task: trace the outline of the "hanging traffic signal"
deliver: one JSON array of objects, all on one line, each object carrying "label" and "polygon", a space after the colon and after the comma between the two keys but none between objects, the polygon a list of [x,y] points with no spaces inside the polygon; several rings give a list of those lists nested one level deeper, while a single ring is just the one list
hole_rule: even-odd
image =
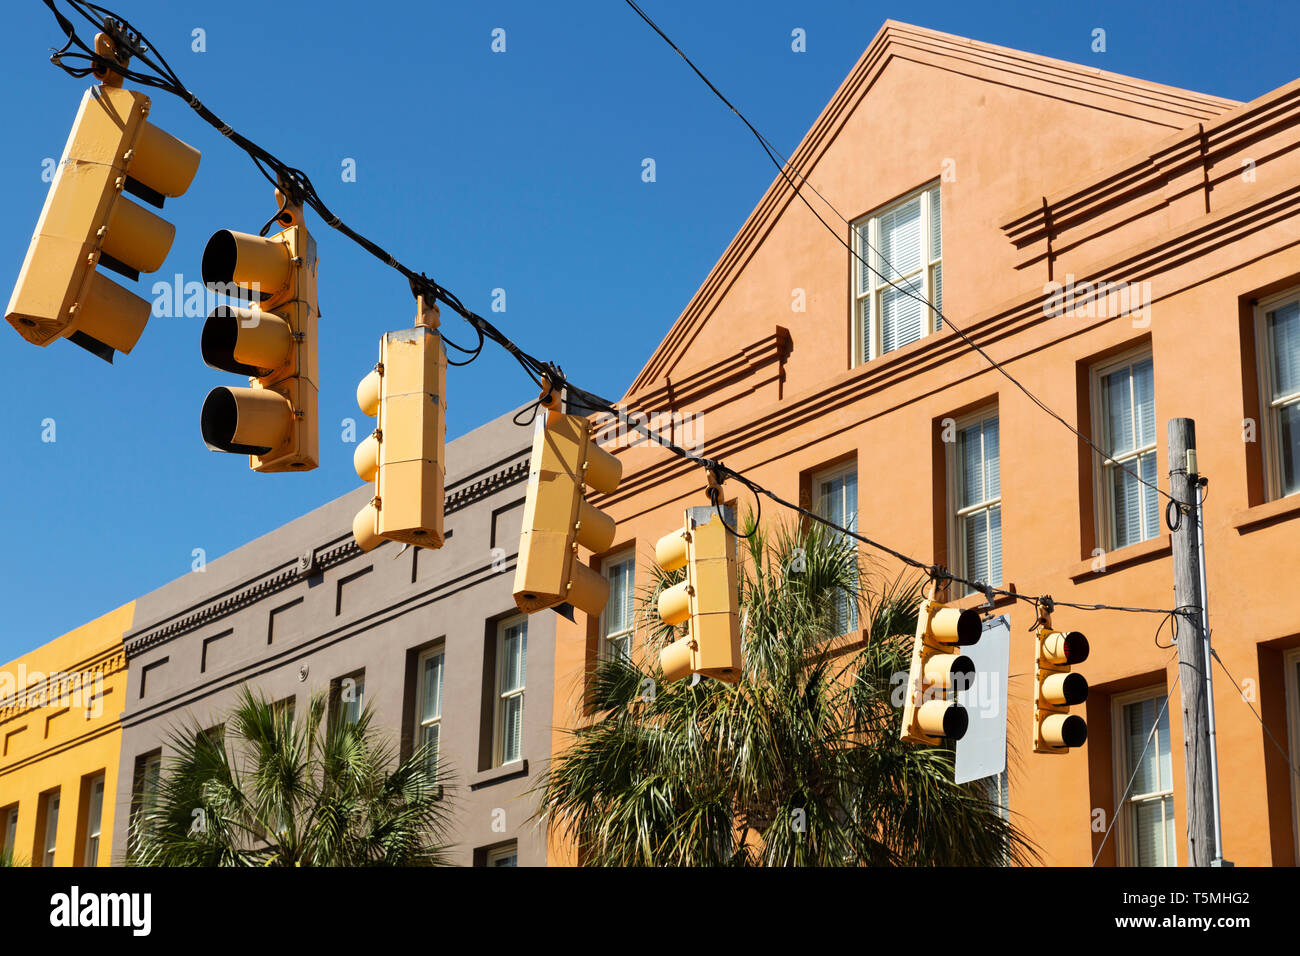
[{"label": "hanging traffic signal", "polygon": [[969,657],[959,652],[958,648],[978,643],[982,630],[979,612],[948,607],[934,601],[928,593],[920,605],[900,736],[901,740],[924,744],[938,744],[945,738],[956,742],[964,736],[970,722],[966,709],[951,698],[954,690],[966,687],[974,675],[974,665]]},{"label": "hanging traffic signal", "polygon": [[1081,632],[1064,632],[1053,630],[1050,623],[1050,610],[1040,614],[1036,640],[1035,707],[1033,747],[1035,753],[1066,753],[1070,748],[1080,746],[1087,740],[1087,724],[1083,717],[1069,714],[1069,707],[1085,702],[1088,696],[1088,682],[1083,675],[1071,672],[1072,665],[1083,662],[1089,655],[1089,642]]},{"label": "hanging traffic signal", "polygon": [[[104,69],[101,84],[86,91],[53,180],[4,317],[27,340],[42,347],[62,337],[111,363],[115,352],[130,353],[150,317],[150,303],[97,271],[101,266],[132,280],[161,268],[174,238],[175,226],[122,195],[126,192],[161,209],[165,197],[179,197],[190,187],[201,157],[198,151],[146,121],[152,101],[142,93],[122,88],[120,75]],[[125,65],[125,58],[114,53],[111,41],[101,33],[96,38],[96,51]]]},{"label": "hanging traffic signal", "polygon": [[734,684],[741,678],[741,642],[738,607],[736,540],[730,528],[734,526],[734,509],[726,506],[689,507],[683,528],[661,538],[656,544],[655,561],[667,573],[686,567],[686,579],[660,592],[657,610],[664,623],[673,627],[688,621],[688,633],[663,649],[659,659],[664,678],[671,681],[696,673]]},{"label": "hanging traffic signal", "polygon": [[375,485],[375,494],[353,521],[353,535],[361,551],[369,551],[386,539],[435,550],[443,545],[446,354],[438,331],[438,310],[419,299],[416,328],[386,333],[381,340],[379,363],[358,385],[357,396],[362,413],[378,419],[378,428],[355,449],[354,466],[360,478]]},{"label": "hanging traffic signal", "polygon": [[261,472],[309,470],[318,465],[317,424],[317,245],[304,225],[301,206],[285,202],[277,190],[280,211],[273,220],[285,228],[268,238],[226,230],[215,233],[205,246],[201,269],[204,283],[210,290],[248,302],[249,306],[217,306],[207,318],[201,335],[202,360],[212,368],[249,376],[250,387],[215,387],[204,400],[201,416],[202,437],[210,450],[250,455],[250,469]]},{"label": "hanging traffic signal", "polygon": [[559,414],[559,396],[549,387],[540,402],[549,411],[536,424],[514,585],[514,597],[518,608],[527,613],[570,605],[594,616],[601,613],[608,598],[609,582],[578,559],[578,546],[597,552],[605,551],[614,543],[615,521],[585,501],[585,485],[605,494],[616,492],[623,471],[620,460],[596,444],[591,423],[584,416]]}]

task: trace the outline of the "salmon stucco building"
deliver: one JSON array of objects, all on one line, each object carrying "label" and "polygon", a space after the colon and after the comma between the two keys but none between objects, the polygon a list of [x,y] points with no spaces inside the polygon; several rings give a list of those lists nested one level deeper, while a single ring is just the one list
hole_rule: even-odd
[{"label": "salmon stucco building", "polygon": [[122,637],[133,624],[134,601],[103,615],[0,668],[0,852],[13,861],[36,866],[107,866],[112,860],[111,839],[121,740],[121,716],[126,696],[127,670]]},{"label": "salmon stucco building", "polygon": [[[1073,602],[1171,609],[1174,605],[1170,534],[1164,523],[1169,419],[1195,419],[1202,474],[1210,479],[1205,528],[1212,637],[1223,664],[1214,672],[1225,856],[1240,865],[1293,865],[1297,859],[1297,677],[1300,672],[1300,602],[1294,587],[1300,528],[1300,80],[1241,103],[889,21],[884,25],[792,155],[790,180],[777,176],[622,398],[622,405],[662,422],[690,422],[699,451],[786,497],[914,557],[1001,588]],[[1033,605],[1000,598],[993,610],[1011,616],[1010,777],[1000,782],[1011,813],[1051,865],[1173,865],[1187,862],[1182,731],[1177,658],[1158,614],[1058,610],[1053,623],[1088,634],[1088,743],[1063,756],[1032,753]],[[623,610],[649,578],[655,540],[681,524],[684,506],[706,504],[701,468],[657,445],[610,442],[625,471],[619,489],[590,500],[618,522],[615,547],[588,560],[612,580],[611,611],[557,626],[553,749],[561,749],[582,713],[584,679],[599,655],[643,641]],[[1105,452],[1099,454],[1028,399],[1018,382]],[[805,196],[834,229],[819,222],[791,187],[806,176]],[[951,328],[955,325],[1011,376],[1003,375]],[[951,593],[959,605],[982,606],[984,594]],[[575,847],[557,845],[552,860],[575,862]],[[873,553],[885,579],[902,568]]]}]

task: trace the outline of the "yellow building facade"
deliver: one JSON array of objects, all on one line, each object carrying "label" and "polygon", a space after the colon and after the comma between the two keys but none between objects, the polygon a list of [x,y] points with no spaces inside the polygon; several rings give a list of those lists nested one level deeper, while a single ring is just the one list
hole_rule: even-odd
[{"label": "yellow building facade", "polygon": [[121,735],[121,720],[128,678],[122,637],[134,623],[134,601],[94,620],[5,665],[0,671],[0,852],[21,864],[44,866],[105,866],[110,864]]}]

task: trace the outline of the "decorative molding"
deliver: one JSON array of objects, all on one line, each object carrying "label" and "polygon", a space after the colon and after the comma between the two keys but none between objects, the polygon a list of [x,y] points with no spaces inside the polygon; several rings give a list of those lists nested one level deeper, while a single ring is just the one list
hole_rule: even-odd
[{"label": "decorative molding", "polygon": [[[109,677],[126,669],[126,656],[122,645],[116,645],[109,650],[67,669],[50,673],[42,672],[44,678],[26,687],[0,703],[0,724],[53,703],[51,695],[61,696],[65,693],[80,692],[84,697],[88,684],[92,691],[96,683],[102,681],[101,686],[106,686]],[[76,691],[69,687],[69,680],[76,680]]]},{"label": "decorative molding", "polygon": [[[124,639],[125,659],[130,660],[155,647],[220,619],[300,583],[306,575],[320,573],[362,555],[350,532],[313,548],[305,549],[302,554],[216,596],[200,602],[164,621],[126,635]],[[465,484],[445,495],[444,514],[450,514],[463,509],[506,488],[527,480],[530,459],[513,457],[489,474],[475,481]]]},{"label": "decorative molding", "polygon": [[1116,226],[1147,215],[1197,190],[1205,193],[1207,209],[1215,177],[1238,175],[1240,167],[1225,162],[1252,144],[1286,129],[1300,127],[1300,79],[1212,119],[1197,123],[1126,159],[1016,211],[1000,228],[1020,252],[1018,269],[1058,256],[1061,250],[1048,246],[1066,231],[1094,221],[1093,232],[1068,239],[1067,247],[1075,247]]},{"label": "decorative molding", "polygon": [[530,466],[531,450],[528,455],[514,461],[490,475],[447,494],[444,505],[444,516],[463,509],[506,488],[527,480]]}]

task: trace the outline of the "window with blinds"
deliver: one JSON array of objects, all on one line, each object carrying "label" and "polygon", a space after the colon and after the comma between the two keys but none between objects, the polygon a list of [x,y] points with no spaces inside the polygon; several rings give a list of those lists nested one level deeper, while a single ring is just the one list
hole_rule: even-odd
[{"label": "window with blinds", "polygon": [[331,684],[330,701],[330,710],[331,718],[337,717],[347,724],[357,724],[365,707],[365,670],[360,670],[335,679]]},{"label": "window with blinds", "polygon": [[148,818],[158,804],[161,773],[161,751],[155,751],[137,758],[134,772],[132,806],[129,835],[129,849],[133,849],[138,834],[148,823]]},{"label": "window with blinds", "polygon": [[942,250],[940,188],[937,183],[917,191],[854,224],[854,285],[855,295],[853,329],[855,365],[907,345],[941,328],[937,310],[942,310]]},{"label": "window with blinds", "polygon": [[1263,448],[1268,499],[1272,500],[1300,492],[1300,291],[1293,290],[1286,295],[1263,303],[1258,310],[1257,339],[1259,346]]},{"label": "window with blinds", "polygon": [[1153,362],[1149,351],[1142,351],[1094,371],[1094,411],[1098,443],[1110,459],[1095,456],[1099,466],[1099,542],[1108,550],[1125,547],[1159,535],[1159,508]]},{"label": "window with blinds", "polygon": [[82,865],[88,867],[96,867],[98,863],[105,781],[105,774],[99,774],[90,784],[89,798],[87,812],[85,841]]},{"label": "window with blinds", "polygon": [[16,840],[19,806],[15,804],[0,812],[0,855],[8,858],[11,862],[17,859]]},{"label": "window with blinds", "polygon": [[440,756],[440,739],[445,658],[443,648],[439,647],[426,652],[419,659],[419,705],[417,709],[416,746],[429,746],[429,760],[433,768],[437,766]]},{"label": "window with blinds", "polygon": [[1116,699],[1117,748],[1115,773],[1119,795],[1127,791],[1119,810],[1121,817],[1120,865],[1132,866],[1175,866],[1177,862],[1170,738],[1167,699],[1163,688],[1154,688]]},{"label": "window with blinds", "polygon": [[42,796],[44,807],[44,830],[40,860],[40,866],[51,867],[55,865],[58,824],[60,805],[60,792],[56,790]]},{"label": "window with blinds", "polygon": [[634,626],[634,577],[635,561],[631,552],[606,560],[604,573],[609,583],[609,596],[602,617],[602,653],[606,659],[612,659],[615,655],[630,656],[632,650]]},{"label": "window with blinds", "polygon": [[[856,465],[850,465],[815,474],[812,479],[812,486],[816,513],[821,517],[853,532],[857,532],[858,495]],[[858,607],[847,592],[841,591],[836,596],[833,611],[833,623],[837,632],[842,634],[855,630],[858,626]],[[835,539],[856,547],[856,540],[837,533]]]},{"label": "window with blinds", "polygon": [[951,524],[954,531],[951,563],[961,577],[995,586],[1002,584],[1002,547],[999,438],[999,420],[995,409],[987,409],[957,424],[955,439],[949,446],[951,486]]},{"label": "window with blinds", "polygon": [[501,623],[498,628],[495,739],[495,766],[522,759],[522,731],[523,725],[527,643],[527,617],[519,617]]}]

